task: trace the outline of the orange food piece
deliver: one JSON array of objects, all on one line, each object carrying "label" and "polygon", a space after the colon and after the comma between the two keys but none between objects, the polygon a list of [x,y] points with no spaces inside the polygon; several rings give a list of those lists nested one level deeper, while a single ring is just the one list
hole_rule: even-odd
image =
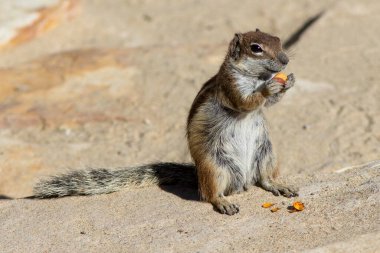
[{"label": "orange food piece", "polygon": [[300,211],[304,210],[304,204],[301,202],[298,201],[293,203],[293,207],[298,211]]},{"label": "orange food piece", "polygon": [[287,79],[287,75],[284,73],[280,72],[276,74],[273,78],[274,79],[278,82],[284,84],[286,83]]},{"label": "orange food piece", "polygon": [[264,208],[268,208],[274,205],[275,204],[268,202],[266,202],[262,204],[263,209]]},{"label": "orange food piece", "polygon": [[272,207],[270,211],[273,213],[274,212],[276,212],[281,209],[277,207],[273,207],[273,209]]},{"label": "orange food piece", "polygon": [[281,72],[277,73],[274,77],[274,78],[278,78],[283,80],[286,81],[287,79],[287,75],[285,73]]}]

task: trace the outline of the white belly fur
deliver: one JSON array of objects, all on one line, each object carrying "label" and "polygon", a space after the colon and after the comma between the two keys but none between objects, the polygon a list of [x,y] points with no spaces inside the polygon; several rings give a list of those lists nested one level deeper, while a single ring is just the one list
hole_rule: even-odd
[{"label": "white belly fur", "polygon": [[264,124],[264,120],[256,111],[247,115],[241,119],[231,121],[220,134],[225,137],[221,137],[225,140],[226,145],[223,146],[226,152],[238,167],[243,177],[244,184],[251,184],[252,180],[258,177],[254,167],[254,160],[255,154],[260,145],[260,138],[266,133],[263,133],[264,128],[261,126]]}]

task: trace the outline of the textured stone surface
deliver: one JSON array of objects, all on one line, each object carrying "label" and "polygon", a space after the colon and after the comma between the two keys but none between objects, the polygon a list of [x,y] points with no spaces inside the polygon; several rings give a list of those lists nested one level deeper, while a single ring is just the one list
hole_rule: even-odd
[{"label": "textured stone surface", "polygon": [[[342,173],[311,176],[300,175],[289,180],[301,187],[300,199],[306,204],[303,212],[289,213],[286,209],[293,201],[282,197],[277,197],[260,189],[234,196],[233,200],[240,204],[241,212],[234,216],[223,216],[213,211],[210,204],[193,201],[197,197],[195,191],[176,187],[162,189],[155,187],[127,190],[113,194],[88,197],[72,197],[48,200],[1,200],[2,235],[0,243],[3,252],[106,252],[266,252],[299,252],[315,248],[312,252],[376,252],[379,246],[378,234],[380,215],[378,211],[380,207],[380,178],[379,174],[380,162],[375,168],[359,168]],[[275,213],[261,207],[262,203],[267,201],[276,203],[281,209]]]},{"label": "textured stone surface", "polygon": [[43,32],[50,30],[58,25],[62,21],[67,19],[72,13],[77,3],[77,0],[30,0],[26,1],[22,0],[6,0],[1,2],[0,3],[0,7],[2,15],[0,17],[0,49],[6,47],[12,46],[28,40],[32,39]]},{"label": "textured stone surface", "polygon": [[[268,110],[267,116],[282,166],[283,179],[301,186],[301,199],[307,205],[304,213],[288,214],[284,209],[290,200],[275,197],[257,188],[231,198],[243,208],[241,214],[233,217],[222,216],[214,212],[209,204],[188,200],[198,198],[194,192],[184,189],[163,189],[153,187],[101,196],[38,201],[26,200],[0,200],[1,231],[0,248],[2,252],[70,252],[74,251],[117,252],[128,250],[134,252],[253,252],[276,251],[348,252],[351,247],[360,252],[376,252],[379,232],[379,167],[361,167],[336,174],[337,170],[379,159],[380,149],[380,112],[378,70],[380,65],[379,32],[380,4],[375,1],[252,1],[160,1],[93,0],[89,1],[41,1],[48,10],[72,2],[80,12],[71,19],[60,19],[55,29],[29,38],[27,42],[3,48],[0,53],[0,198],[29,196],[37,179],[69,169],[126,166],[157,161],[190,161],[184,134],[187,112],[195,95],[202,84],[216,72],[224,56],[228,42],[235,32],[250,30],[257,27],[286,39],[309,18],[324,10],[324,14],[300,39],[290,50],[291,62],[286,72],[295,72],[297,83],[280,104]],[[281,212],[273,214],[259,207],[264,201],[274,201],[284,206]]]}]

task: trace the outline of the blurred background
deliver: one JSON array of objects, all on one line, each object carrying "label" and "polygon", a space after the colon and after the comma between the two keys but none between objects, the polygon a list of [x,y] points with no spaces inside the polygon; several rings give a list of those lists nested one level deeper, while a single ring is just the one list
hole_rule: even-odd
[{"label": "blurred background", "polygon": [[118,0],[2,0],[0,6],[0,194],[18,198],[32,194],[32,187],[38,178],[71,169],[88,167],[118,167],[158,161],[190,162],[185,135],[186,117],[193,99],[203,83],[215,74],[223,60],[229,42],[236,32],[244,32],[258,28],[265,32],[279,36],[285,42],[292,38],[288,50],[291,60],[286,72],[295,74],[297,82],[281,103],[269,109],[267,116],[284,175],[330,173],[340,168],[379,159],[380,149],[380,88],[378,77],[380,62],[380,14],[379,1],[363,0],[334,1],[290,0],[263,1],[255,0],[230,1]]}]

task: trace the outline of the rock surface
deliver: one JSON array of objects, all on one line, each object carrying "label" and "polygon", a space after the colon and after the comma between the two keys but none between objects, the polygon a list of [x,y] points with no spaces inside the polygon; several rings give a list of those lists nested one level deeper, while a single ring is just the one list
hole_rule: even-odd
[{"label": "rock surface", "polygon": [[[1,201],[2,236],[0,242],[2,252],[272,252],[301,251],[312,249],[311,252],[376,252],[380,246],[378,233],[380,216],[380,187],[380,161],[371,167],[361,167],[341,173],[312,176],[299,175],[290,179],[291,183],[299,185],[301,194],[299,198],[306,204],[303,212],[289,213],[287,208],[294,200],[274,196],[263,190],[257,189],[232,197],[233,201],[240,204],[241,212],[237,215],[229,217],[214,212],[210,204],[197,201],[197,194],[195,190],[175,187],[131,189],[107,195],[101,195],[90,197],[71,197],[47,200],[21,200]],[[266,201],[276,203],[281,209],[274,214],[260,206]]]},{"label": "rock surface", "polygon": [[21,0],[15,0],[11,1],[4,1],[0,3],[0,8],[2,12],[0,19],[1,26],[0,29],[0,49],[6,47],[13,46],[31,39],[46,31],[50,30],[58,25],[62,21],[66,20],[72,13],[75,8],[77,1],[75,0],[31,0],[27,1]]},{"label": "rock surface", "polygon": [[[0,186],[1,252],[220,252],[282,252],[286,251],[335,252],[375,252],[379,248],[380,222],[380,167],[379,162],[348,168],[354,165],[380,159],[380,147],[380,87],[377,74],[380,63],[379,31],[380,23],[380,4],[375,1],[273,1],[272,5],[264,1],[239,1],[239,5],[231,1],[99,1],[29,1],[49,8],[49,20],[56,20],[54,29],[28,37],[29,41],[22,44],[0,41],[3,46],[0,53]],[[307,20],[322,11],[322,15],[290,49],[291,62],[286,72],[295,72],[297,83],[280,104],[268,110],[267,117],[282,166],[282,179],[301,187],[300,199],[307,207],[302,213],[287,213],[286,208],[293,200],[276,197],[258,188],[230,198],[241,205],[241,213],[230,218],[213,212],[211,205],[197,201],[197,193],[189,189],[153,187],[127,190],[109,195],[45,200],[6,200],[31,195],[33,184],[41,177],[57,174],[69,168],[130,166],[155,161],[190,161],[184,134],[187,113],[194,97],[203,82],[216,73],[225,53],[228,42],[235,32],[258,28],[286,39]],[[282,207],[276,214],[260,207],[266,201],[276,202]],[[8,4],[0,3],[4,11]],[[74,9],[79,11],[70,19]],[[3,21],[0,33],[6,28]]]}]

